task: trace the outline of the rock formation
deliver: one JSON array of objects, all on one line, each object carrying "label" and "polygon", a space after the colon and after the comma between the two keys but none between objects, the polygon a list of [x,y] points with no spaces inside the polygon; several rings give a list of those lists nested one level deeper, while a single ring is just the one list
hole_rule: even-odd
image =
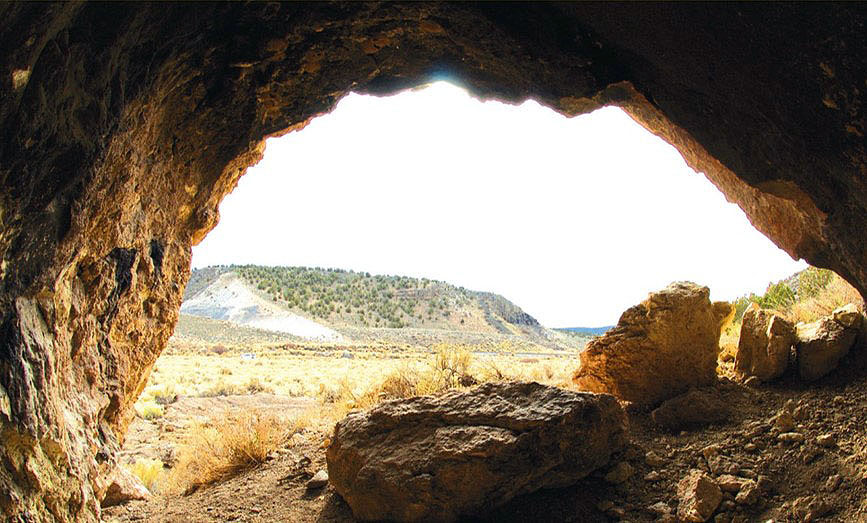
[{"label": "rock formation", "polygon": [[621,316],[616,327],[589,342],[580,356],[580,364],[573,377],[573,382],[582,390],[610,393],[619,398],[640,405],[653,405],[693,388],[711,385],[716,381],[716,369],[721,327],[732,313],[731,305],[724,302],[710,303],[709,289],[689,282],[675,282],[659,292],[651,293],[644,302],[625,311]]},{"label": "rock formation", "polygon": [[792,324],[771,311],[760,309],[757,303],[752,303],[744,313],[735,362],[735,371],[748,376],[755,376],[764,381],[772,380],[782,375],[787,368],[792,347],[795,342],[795,332]]},{"label": "rock formation", "polygon": [[607,463],[611,454],[622,449],[626,442],[625,414],[612,396],[578,393],[532,383],[489,383],[469,391],[453,391],[441,396],[427,396],[386,402],[366,412],[351,413],[337,424],[326,455],[330,482],[351,508],[356,518],[363,520],[427,521],[454,521],[458,516],[483,514],[519,495],[543,488],[568,486]]},{"label": "rock formation", "polygon": [[172,329],[189,270],[190,250],[217,222],[217,205],[246,169],[261,156],[264,138],[298,129],[350,92],[389,93],[436,78],[455,77],[479,97],[518,102],[530,97],[566,115],[585,113],[606,104],[617,104],[652,131],[670,142],[750,217],[754,225],[792,255],[838,272],[864,293],[867,289],[867,189],[865,185],[865,12],[860,4],[672,4],[316,3],[137,4],[7,2],[0,5],[0,299],[0,513],[12,521],[96,521],[96,479],[112,468],[136,398]]},{"label": "rock formation", "polygon": [[853,346],[861,328],[862,316],[852,304],[834,311],[832,315],[808,324],[798,324],[797,329],[797,347],[798,373],[801,378],[808,381],[816,380],[826,375],[836,368],[841,360]]}]

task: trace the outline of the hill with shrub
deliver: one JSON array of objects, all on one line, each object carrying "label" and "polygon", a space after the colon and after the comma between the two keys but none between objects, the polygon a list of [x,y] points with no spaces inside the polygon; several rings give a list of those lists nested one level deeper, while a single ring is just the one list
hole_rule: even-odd
[{"label": "hill with shrub", "polygon": [[494,293],[473,291],[436,280],[398,276],[380,275],[336,269],[296,267],[270,267],[254,265],[213,266],[193,270],[184,297],[185,302],[224,280],[222,276],[232,272],[249,288],[262,297],[292,313],[335,328],[436,329],[515,335],[540,335],[545,330],[536,319],[508,300]]}]

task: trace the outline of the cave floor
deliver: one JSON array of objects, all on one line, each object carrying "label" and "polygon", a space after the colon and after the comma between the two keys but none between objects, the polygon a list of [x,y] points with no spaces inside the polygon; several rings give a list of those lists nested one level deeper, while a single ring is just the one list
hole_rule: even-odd
[{"label": "cave floor", "polygon": [[[779,383],[750,388],[722,378],[717,387],[733,412],[729,422],[675,434],[663,432],[653,425],[647,412],[629,411],[633,444],[613,462],[628,461],[634,471],[629,479],[616,485],[605,482],[603,469],[570,488],[538,492],[518,498],[485,519],[492,521],[543,521],[566,522],[622,521],[657,521],[659,516],[647,507],[662,502],[677,510],[677,482],[695,467],[717,476],[727,470],[759,482],[763,489],[758,501],[751,505],[737,504],[729,493],[712,520],[721,522],[748,521],[867,521],[867,374],[862,366],[844,364],[843,371],[807,386],[786,378]],[[350,509],[330,486],[317,491],[306,491],[306,481],[318,470],[325,468],[323,434],[309,434],[306,439],[280,450],[272,461],[220,484],[180,497],[154,496],[150,501],[129,503],[103,510],[103,520],[113,522],[149,521],[172,522],[253,522],[276,521],[309,522],[353,522]],[[794,430],[805,436],[803,443],[780,442],[769,421],[789,400],[802,414]],[[817,437],[832,433],[837,443],[830,447],[819,445]],[[703,449],[714,444],[719,460],[710,464]],[[646,456],[650,450],[662,459],[660,463],[648,464]]]}]

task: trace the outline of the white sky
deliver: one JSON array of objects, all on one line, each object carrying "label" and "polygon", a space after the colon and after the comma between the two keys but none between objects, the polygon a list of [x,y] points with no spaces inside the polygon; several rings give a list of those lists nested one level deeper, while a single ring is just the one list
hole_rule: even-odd
[{"label": "white sky", "polygon": [[351,94],[331,113],[315,120],[305,129],[268,142],[264,159],[241,179],[237,188],[221,202],[221,222],[193,252],[193,267],[228,263],[328,267],[438,279],[469,288],[503,294],[548,327],[614,325],[622,311],[674,280],[690,280],[710,287],[712,299],[733,299],[747,292],[763,292],[766,286],[806,266],[795,261],[752,227],[740,208],[731,203],[703,176],[690,169],[676,150],[638,125],[619,109],[611,107],[569,119],[531,101],[518,106],[479,101],[452,84],[440,83],[385,98]]}]

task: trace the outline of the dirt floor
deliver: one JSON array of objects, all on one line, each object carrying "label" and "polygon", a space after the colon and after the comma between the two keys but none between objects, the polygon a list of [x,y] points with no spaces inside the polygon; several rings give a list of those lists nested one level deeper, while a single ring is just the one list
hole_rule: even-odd
[{"label": "dirt floor", "polygon": [[[738,500],[728,492],[711,522],[867,521],[867,374],[862,366],[849,365],[832,377],[807,386],[790,379],[771,385],[748,387],[723,378],[717,388],[733,413],[727,423],[671,434],[656,428],[648,412],[629,412],[633,444],[611,464],[628,463],[626,479],[614,485],[604,478],[609,469],[601,470],[571,488],[540,492],[517,499],[488,517],[489,521],[534,521],[571,522],[616,521],[667,521],[661,514],[677,512],[677,482],[695,467],[715,477],[726,473],[754,480],[758,486],[756,499]],[[323,441],[327,435],[309,432],[276,452],[269,462],[218,485],[185,496],[168,498],[157,495],[149,502],[134,502],[104,510],[105,521],[224,522],[290,521],[295,522],[353,522],[350,509],[331,488],[307,491],[306,481],[325,466]],[[162,431],[153,429],[157,423],[140,420],[133,425],[126,447],[126,457],[158,455],[173,433],[164,429],[200,408],[203,415],[234,400],[240,408],[247,400],[190,398],[179,401],[175,415],[170,407],[160,423]],[[795,415],[793,431],[803,435],[803,441],[782,441],[771,419],[788,405]],[[293,406],[273,399],[273,408],[304,408],[304,400],[295,399]]]}]

